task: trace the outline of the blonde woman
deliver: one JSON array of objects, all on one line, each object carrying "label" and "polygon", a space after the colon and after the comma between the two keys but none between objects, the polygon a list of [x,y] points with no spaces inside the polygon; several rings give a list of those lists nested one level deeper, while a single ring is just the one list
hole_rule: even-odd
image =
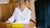
[{"label": "blonde woman", "polygon": [[[31,17],[31,11],[27,8],[27,2],[26,1],[21,1],[19,2],[19,7],[15,8],[13,15],[6,21],[7,25],[8,23],[13,23],[14,22],[14,23],[19,23],[19,24],[29,24],[30,22],[29,22]],[[15,21],[15,22],[14,21]]]}]

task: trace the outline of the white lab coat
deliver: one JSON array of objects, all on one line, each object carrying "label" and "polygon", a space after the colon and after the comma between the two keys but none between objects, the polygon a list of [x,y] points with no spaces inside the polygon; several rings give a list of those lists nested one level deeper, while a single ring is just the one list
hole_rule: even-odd
[{"label": "white lab coat", "polygon": [[22,13],[20,7],[16,7],[18,8],[15,8],[13,15],[7,20],[10,20],[10,23],[15,22],[13,21],[17,21],[14,23],[25,24],[29,24],[29,22],[31,18],[31,11],[26,7]]}]

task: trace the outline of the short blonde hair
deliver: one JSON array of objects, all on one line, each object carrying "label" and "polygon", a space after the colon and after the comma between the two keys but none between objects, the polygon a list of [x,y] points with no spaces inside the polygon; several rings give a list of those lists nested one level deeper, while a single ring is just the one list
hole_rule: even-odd
[{"label": "short blonde hair", "polygon": [[28,1],[24,0],[20,0],[19,3],[23,3],[27,4],[27,7],[29,5]]}]

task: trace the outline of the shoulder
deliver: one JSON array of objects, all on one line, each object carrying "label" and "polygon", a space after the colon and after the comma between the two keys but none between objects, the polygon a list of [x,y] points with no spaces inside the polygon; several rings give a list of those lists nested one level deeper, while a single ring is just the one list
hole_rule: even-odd
[{"label": "shoulder", "polygon": [[18,11],[20,7],[16,7],[14,11]]},{"label": "shoulder", "polygon": [[14,9],[19,9],[21,7],[17,7]]},{"label": "shoulder", "polygon": [[16,7],[15,10],[17,10],[21,7]]},{"label": "shoulder", "polygon": [[31,12],[31,10],[27,8],[27,12]]}]

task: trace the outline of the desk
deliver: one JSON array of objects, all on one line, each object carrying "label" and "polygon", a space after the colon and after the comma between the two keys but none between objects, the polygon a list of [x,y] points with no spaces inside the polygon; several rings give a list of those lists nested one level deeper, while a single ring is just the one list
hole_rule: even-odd
[{"label": "desk", "polygon": [[[32,28],[36,26],[35,24],[22,24],[24,25],[23,28]],[[7,27],[6,24],[7,23],[0,22],[0,28],[13,28],[15,27]],[[19,28],[19,27],[18,26],[18,28]]]}]

